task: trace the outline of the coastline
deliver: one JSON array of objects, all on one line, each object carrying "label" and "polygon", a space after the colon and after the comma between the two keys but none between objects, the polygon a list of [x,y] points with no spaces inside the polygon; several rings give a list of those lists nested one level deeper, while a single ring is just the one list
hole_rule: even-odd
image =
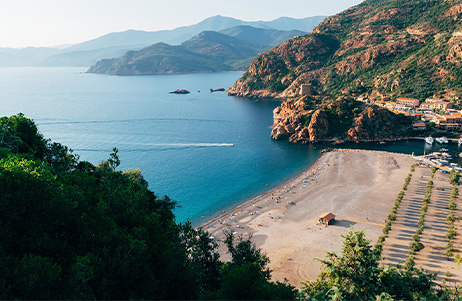
[{"label": "coastline", "polygon": [[[252,241],[266,253],[271,261],[269,266],[273,271],[273,279],[281,281],[287,278],[291,284],[298,286],[301,281],[315,279],[319,273],[321,265],[312,258],[323,258],[326,251],[340,251],[342,241],[340,235],[345,234],[352,227],[357,230],[365,229],[367,237],[374,242],[381,233],[383,225],[398,192],[414,161],[410,155],[380,151],[369,151],[353,149],[335,149],[330,152],[325,153],[313,164],[301,173],[270,190],[235,207],[216,217],[201,223],[200,227],[209,232],[219,245],[219,251],[223,260],[231,259],[223,242],[224,230],[243,237],[252,237]],[[326,228],[318,226],[317,217],[323,213],[332,211],[337,216],[335,224]]]},{"label": "coastline", "polygon": [[[207,221],[203,221],[202,223],[198,223],[199,225],[195,228],[201,228],[206,229],[206,228],[229,215],[233,211],[238,211],[245,207],[250,206],[248,205],[253,205],[257,202],[262,200],[266,197],[271,196],[271,194],[278,190],[282,189],[288,183],[290,183],[298,179],[317,165],[320,160],[327,154],[325,152],[321,157],[317,159],[314,163],[307,168],[296,174],[290,178],[286,181],[282,181],[282,184],[270,189],[265,192],[261,193],[255,197],[245,200],[241,204],[234,206],[230,209],[225,210],[217,216],[211,218]],[[339,149],[335,149],[332,151],[336,151]]]}]

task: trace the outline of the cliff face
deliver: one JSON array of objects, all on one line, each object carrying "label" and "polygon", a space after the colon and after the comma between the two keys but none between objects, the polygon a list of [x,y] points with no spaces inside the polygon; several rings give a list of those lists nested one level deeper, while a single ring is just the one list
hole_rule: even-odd
[{"label": "cliff face", "polygon": [[361,95],[370,96],[390,95],[422,98],[434,96],[440,97],[447,96],[452,98],[462,92],[462,82],[460,70],[462,59],[462,17],[460,0],[366,0],[361,4],[334,16],[328,17],[310,34],[292,39],[279,46],[264,53],[254,60],[246,73],[229,89],[228,94],[249,97],[264,97],[269,96],[283,98],[298,96],[300,84],[311,84],[314,94],[339,96],[342,89],[354,90],[361,87]]},{"label": "cliff face", "polygon": [[[376,100],[384,96],[417,98],[423,100],[428,97],[453,99],[457,101],[462,92],[462,5],[460,0],[365,0],[364,2],[341,13],[327,18],[310,34],[292,39],[260,55],[240,79],[228,90],[228,94],[246,97],[269,97],[285,99],[281,107],[275,110],[272,137],[276,139],[288,139],[293,142],[304,143],[319,141],[362,141],[392,139],[409,134],[403,130],[401,117],[385,110],[371,107],[360,108],[355,105],[348,109],[343,101],[337,102],[333,100],[342,95],[342,90],[348,90],[350,94]],[[311,84],[311,95],[300,97],[300,84]]]},{"label": "cliff face", "polygon": [[228,90],[228,94],[249,97],[286,97],[288,93],[283,93],[296,79],[307,71],[319,69],[338,48],[338,41],[332,35],[316,34],[310,34],[310,35],[294,38],[267,52],[260,56],[252,62],[247,72]]},{"label": "cliff face", "polygon": [[317,142],[331,142],[335,143],[348,142],[362,142],[397,139],[408,134],[408,129],[411,122],[406,117],[395,114],[385,109],[370,106],[366,106],[362,103],[346,98],[341,98],[331,103],[317,106],[320,108],[313,110],[305,110],[308,104],[304,100],[299,100],[293,103],[284,102],[282,105],[274,110],[274,122],[271,137],[276,140],[288,140],[295,143],[303,144]]}]

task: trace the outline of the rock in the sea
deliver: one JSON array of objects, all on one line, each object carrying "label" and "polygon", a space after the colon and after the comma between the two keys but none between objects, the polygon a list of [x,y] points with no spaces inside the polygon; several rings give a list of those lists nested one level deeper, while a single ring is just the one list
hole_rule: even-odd
[{"label": "rock in the sea", "polygon": [[183,89],[178,89],[169,93],[172,94],[186,94],[191,93],[187,90]]},{"label": "rock in the sea", "polygon": [[210,92],[222,92],[226,90],[224,88],[212,89],[211,87]]}]

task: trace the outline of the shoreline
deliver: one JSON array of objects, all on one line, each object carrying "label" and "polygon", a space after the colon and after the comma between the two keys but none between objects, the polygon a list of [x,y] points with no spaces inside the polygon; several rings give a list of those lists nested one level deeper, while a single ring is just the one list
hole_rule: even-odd
[{"label": "shoreline", "polygon": [[214,223],[225,217],[229,215],[234,211],[239,211],[246,206],[255,204],[257,202],[262,200],[266,197],[271,196],[271,194],[277,191],[283,189],[287,185],[298,180],[302,176],[307,173],[313,170],[326,155],[331,152],[359,152],[363,151],[368,152],[372,152],[388,154],[408,155],[402,153],[396,152],[373,150],[351,149],[332,148],[328,151],[324,152],[315,162],[306,169],[305,169],[273,188],[271,188],[265,192],[261,193],[257,196],[243,201],[244,202],[234,206],[230,206],[230,209],[224,210],[224,212],[220,213],[216,216],[212,217],[206,221],[197,222],[197,226],[192,225],[196,228],[200,228],[205,229]]},{"label": "shoreline", "polygon": [[[271,188],[265,192],[262,193],[255,197],[245,200],[240,205],[234,206],[230,209],[226,210],[215,217],[213,217],[209,220],[199,224],[196,228],[200,228],[205,229],[205,228],[231,214],[232,211],[238,211],[247,206],[252,205],[259,201],[263,200],[264,198],[269,196],[276,191],[285,188],[283,187],[293,182],[298,179],[306,173],[310,171],[317,166],[320,161],[327,153],[327,152],[321,155],[314,163],[307,168],[298,173],[294,176],[290,178],[273,188]],[[336,152],[338,149],[335,149],[328,152]],[[356,151],[352,149],[347,151]]]},{"label": "shoreline", "polygon": [[[334,149],[325,153],[310,166],[300,173],[275,187],[224,212],[215,217],[201,223],[196,227],[208,232],[217,243],[221,259],[226,261],[231,260],[224,242],[224,230],[244,238],[252,237],[252,242],[270,258],[269,268],[273,270],[273,280],[283,281],[286,277],[292,285],[298,286],[300,281],[314,280],[320,272],[321,264],[312,258],[323,258],[326,251],[337,252],[341,250],[342,241],[341,236],[352,228],[356,230],[365,229],[367,237],[374,243],[382,232],[384,223],[398,194],[414,160],[411,155],[378,150],[342,149]],[[318,217],[325,212],[332,212],[337,216],[334,225],[325,227],[318,224]]]}]

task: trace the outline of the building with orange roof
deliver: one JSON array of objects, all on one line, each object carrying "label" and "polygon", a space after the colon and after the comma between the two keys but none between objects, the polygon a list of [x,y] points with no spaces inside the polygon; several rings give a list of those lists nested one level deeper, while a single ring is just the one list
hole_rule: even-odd
[{"label": "building with orange roof", "polygon": [[398,98],[396,102],[396,104],[405,105],[405,106],[414,107],[414,108],[419,106],[420,101],[418,99],[404,98]]},{"label": "building with orange roof", "polygon": [[453,103],[449,102],[450,101],[438,100],[428,99],[420,105],[420,108],[423,109],[431,109],[429,110],[437,109],[446,111],[447,110],[453,108]]},{"label": "building with orange roof", "polygon": [[319,223],[323,224],[327,226],[328,225],[332,222],[334,221],[336,216],[332,213],[331,212],[327,212],[318,217],[318,223]]}]

